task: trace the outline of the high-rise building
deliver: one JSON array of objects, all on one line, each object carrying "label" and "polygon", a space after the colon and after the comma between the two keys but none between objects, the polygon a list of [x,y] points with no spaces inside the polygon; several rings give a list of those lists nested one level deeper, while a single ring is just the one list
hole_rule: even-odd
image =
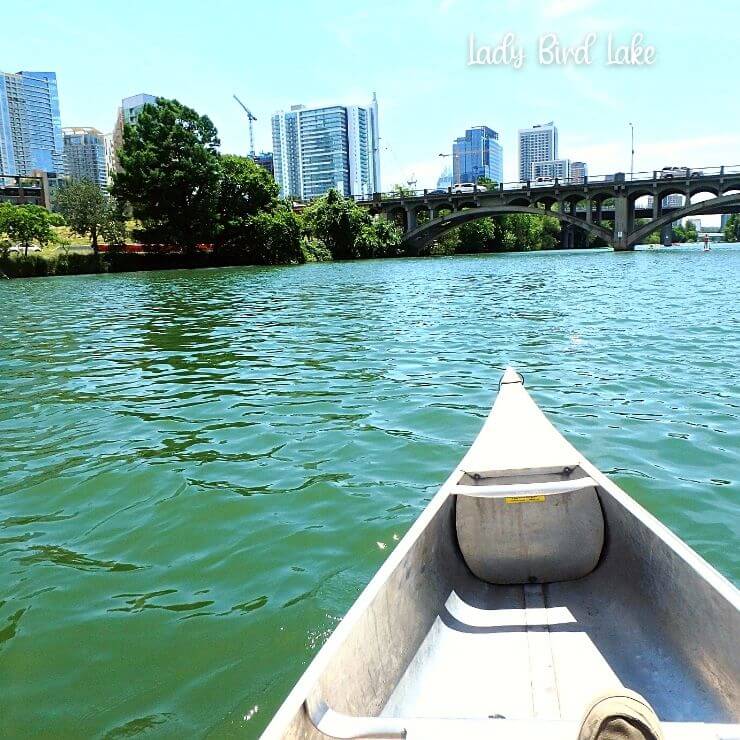
[{"label": "high-rise building", "polygon": [[272,175],[274,175],[273,153],[269,152],[262,152],[258,154],[249,154],[248,156],[257,164],[264,168]]},{"label": "high-rise building", "polygon": [[723,232],[728,222],[731,216],[731,214],[722,214],[721,217],[721,221],[720,228]]},{"label": "high-rise building", "polygon": [[142,93],[122,99],[121,107],[118,108],[116,120],[113,132],[111,145],[112,151],[111,161],[112,167],[109,171],[112,172],[120,170],[117,156],[117,151],[123,146],[124,126],[127,124],[131,125],[135,124],[145,105],[156,105],[157,97],[146,93]]},{"label": "high-rise building", "polygon": [[453,183],[476,183],[482,176],[499,183],[503,181],[503,149],[498,140],[498,133],[487,126],[476,126],[466,130],[465,135],[456,139],[453,144]]},{"label": "high-rise building", "polygon": [[63,142],[56,75],[52,72],[22,71],[14,74],[0,72],[0,172],[12,175],[30,175],[34,172],[62,174],[64,170],[63,153]]},{"label": "high-rise building", "polygon": [[64,144],[64,156],[65,174],[74,179],[85,179],[95,183],[103,190],[107,188],[106,148],[104,135],[95,128],[87,127],[63,128]]},{"label": "high-rise building", "polygon": [[290,110],[275,113],[272,118],[273,153],[274,173],[283,195],[309,199],[323,195],[332,188],[344,195],[370,195],[380,189],[378,114],[377,100],[374,95],[372,103],[367,106],[326,106],[318,107],[292,106]]},{"label": "high-rise building", "polygon": [[543,124],[538,124],[526,129],[520,129],[518,133],[519,157],[519,181],[531,180],[532,176],[532,163],[554,160],[558,159],[558,131],[553,121]]},{"label": "high-rise building", "polygon": [[568,159],[555,159],[538,162],[532,162],[532,168],[531,179],[536,180],[545,178],[550,179],[556,179],[567,182],[572,178],[572,162]]},{"label": "high-rise building", "polygon": [[577,184],[582,184],[586,182],[588,174],[588,168],[586,162],[576,161],[572,161],[570,167],[570,175],[572,183]]}]

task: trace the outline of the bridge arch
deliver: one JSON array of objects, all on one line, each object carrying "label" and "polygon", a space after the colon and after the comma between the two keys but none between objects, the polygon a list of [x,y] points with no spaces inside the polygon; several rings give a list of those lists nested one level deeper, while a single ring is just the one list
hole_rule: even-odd
[{"label": "bridge arch", "polygon": [[436,203],[431,206],[431,210],[434,218],[438,217],[442,211],[454,212],[454,207],[453,203],[449,202],[442,202],[440,203]]},{"label": "bridge arch", "polygon": [[670,186],[659,189],[656,196],[658,202],[662,204],[665,198],[672,195],[679,195],[687,198],[687,190],[685,187],[681,187],[677,185],[670,185]]},{"label": "bridge arch", "polygon": [[719,187],[714,186],[701,183],[698,183],[689,189],[689,196],[692,197],[695,195],[703,193],[709,193],[715,197],[719,197],[721,195]]},{"label": "bridge arch", "polygon": [[534,199],[533,198],[531,205],[535,207],[542,205],[545,211],[549,213],[551,210],[553,205],[557,204],[558,200],[554,196],[548,195],[543,195]]},{"label": "bridge arch", "polygon": [[427,243],[438,238],[447,232],[467,222],[481,219],[515,213],[520,213],[541,216],[551,216],[557,218],[562,222],[571,224],[601,238],[608,244],[613,244],[613,236],[611,232],[602,226],[588,223],[582,219],[560,211],[549,211],[533,206],[499,205],[474,208],[468,210],[460,211],[436,218],[408,232],[405,236],[404,241],[418,250]]},{"label": "bridge arch", "polygon": [[740,191],[696,203],[673,210],[657,218],[644,226],[638,228],[629,234],[627,238],[627,245],[631,247],[639,243],[651,233],[665,225],[690,216],[723,213],[725,207],[733,207],[740,210]]}]

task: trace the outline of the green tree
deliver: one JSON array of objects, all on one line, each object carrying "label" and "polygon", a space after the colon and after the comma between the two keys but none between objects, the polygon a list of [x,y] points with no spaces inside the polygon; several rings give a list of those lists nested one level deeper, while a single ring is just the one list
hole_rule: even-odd
[{"label": "green tree", "polygon": [[28,256],[28,248],[35,242],[42,246],[54,241],[55,235],[52,228],[52,216],[44,207],[33,205],[15,205],[8,203],[0,203],[0,234],[5,234],[11,243],[17,243],[24,248],[24,254]]},{"label": "green tree", "polygon": [[373,258],[398,256],[401,254],[400,247],[403,235],[400,229],[393,223],[383,218],[377,218],[369,221],[362,226],[355,242],[355,250],[358,258]]},{"label": "green tree", "polygon": [[740,214],[732,214],[725,225],[724,234],[724,240],[727,242],[740,242]]},{"label": "green tree", "polygon": [[330,190],[327,194],[313,202],[304,212],[304,220],[310,234],[322,240],[331,252],[333,259],[354,259],[360,255],[356,244],[363,227],[371,221],[369,213],[356,204],[351,198],[344,198],[335,190]]},{"label": "green tree", "polygon": [[460,253],[476,253],[493,251],[495,240],[496,225],[492,218],[484,218],[464,223],[458,228],[459,238],[459,245],[457,251]]},{"label": "green tree", "polygon": [[101,235],[108,241],[116,242],[122,231],[125,241],[125,226],[122,214],[111,199],[107,198],[96,184],[86,179],[70,181],[59,188],[54,199],[54,205],[72,231],[81,236],[89,236],[94,253],[98,255],[98,240]]},{"label": "green tree", "polygon": [[402,254],[401,244],[403,237],[401,230],[394,224],[383,218],[373,218],[367,210],[359,205],[351,198],[345,198],[336,191],[332,190],[314,202],[303,212],[304,223],[308,235],[324,243],[334,259],[349,259],[394,256]]},{"label": "green tree", "polygon": [[[233,155],[226,155],[221,158],[218,210],[218,244],[224,244],[241,237],[249,229],[250,219],[264,211],[273,211],[277,207],[279,187],[269,172],[249,158]],[[285,216],[278,219],[287,224]]]},{"label": "green tree", "polygon": [[145,105],[135,125],[125,125],[123,148],[118,153],[122,171],[114,176],[112,192],[117,199],[130,204],[134,216],[143,225],[136,235],[147,243],[178,245],[188,254],[194,253],[197,243],[214,241],[217,232],[220,174],[219,140],[216,129],[210,119],[176,101],[159,98],[156,105]]},{"label": "green tree", "polygon": [[397,183],[391,188],[390,195],[394,197],[407,197],[413,195],[414,193],[413,189],[407,186]]},{"label": "green tree", "polygon": [[301,245],[301,226],[295,214],[287,207],[282,205],[271,212],[262,212],[250,218],[249,226],[250,240],[253,244],[251,264],[295,264],[305,261]]},{"label": "green tree", "polygon": [[498,186],[498,182],[488,177],[484,176],[480,176],[477,180],[477,184],[485,187],[488,191],[495,190]]}]

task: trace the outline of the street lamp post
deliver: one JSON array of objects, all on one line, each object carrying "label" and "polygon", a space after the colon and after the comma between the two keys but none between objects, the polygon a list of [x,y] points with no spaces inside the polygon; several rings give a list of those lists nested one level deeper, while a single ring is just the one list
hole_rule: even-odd
[{"label": "street lamp post", "polygon": [[634,124],[630,121],[629,125],[631,129],[631,155],[630,176],[630,180],[634,180],[634,156],[635,152],[634,143]]}]

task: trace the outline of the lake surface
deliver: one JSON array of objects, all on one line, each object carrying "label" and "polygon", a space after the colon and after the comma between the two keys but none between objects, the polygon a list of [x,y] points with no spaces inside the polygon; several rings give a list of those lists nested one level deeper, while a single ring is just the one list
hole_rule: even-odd
[{"label": "lake surface", "polygon": [[0,734],[111,737],[253,737],[260,733],[309,660],[466,450],[492,404],[501,370],[511,363],[523,373],[529,390],[571,442],[729,578],[740,582],[740,246],[716,246],[706,255],[698,247],[619,254],[608,252],[539,253],[309,265],[300,267],[205,270],[3,281],[0,290]]}]

